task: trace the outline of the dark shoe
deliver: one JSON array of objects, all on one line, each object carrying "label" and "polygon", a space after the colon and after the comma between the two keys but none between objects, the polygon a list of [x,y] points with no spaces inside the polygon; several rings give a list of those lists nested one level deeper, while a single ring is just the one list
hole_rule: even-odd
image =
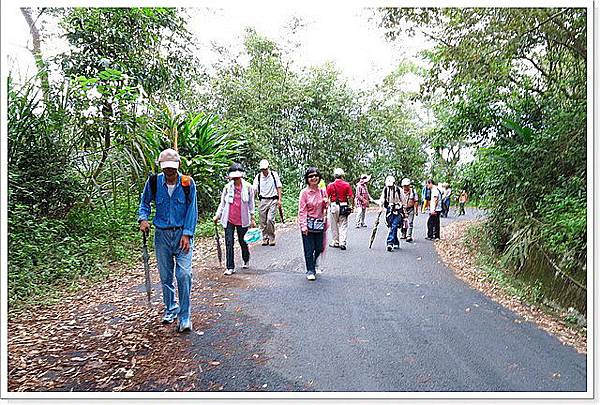
[{"label": "dark shoe", "polygon": [[393,250],[393,246],[391,245],[387,245],[387,250],[388,252],[392,252]]},{"label": "dark shoe", "polygon": [[438,236],[437,238],[435,238],[433,239],[437,241],[441,240]]},{"label": "dark shoe", "polygon": [[400,245],[396,244],[394,245],[393,246],[394,249],[399,249],[400,247]]},{"label": "dark shoe", "polygon": [[263,239],[262,246],[267,246],[269,245],[269,241],[268,238],[264,238],[266,239]]},{"label": "dark shoe", "polygon": [[434,240],[433,238],[429,237],[425,237],[426,240],[431,240],[429,241]]},{"label": "dark shoe", "polygon": [[341,250],[346,250],[346,246],[345,245],[341,245],[339,246]]},{"label": "dark shoe", "polygon": [[413,242],[413,238],[412,237],[408,237],[406,240],[406,242]]},{"label": "dark shoe", "polygon": [[406,239],[406,235],[402,235],[400,239]]}]

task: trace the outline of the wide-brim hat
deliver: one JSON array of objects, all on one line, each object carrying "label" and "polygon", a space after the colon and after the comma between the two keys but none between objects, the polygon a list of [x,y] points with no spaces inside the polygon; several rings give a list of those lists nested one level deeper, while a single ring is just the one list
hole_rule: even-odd
[{"label": "wide-brim hat", "polygon": [[270,168],[269,167],[269,163],[266,159],[262,159],[259,164],[259,169],[261,170]]},{"label": "wide-brim hat", "polygon": [[231,178],[237,178],[244,177],[245,173],[246,172],[241,171],[237,170],[239,171],[233,171],[229,173],[228,172],[228,177]]},{"label": "wide-brim hat", "polygon": [[364,174],[362,175],[361,175],[360,179],[366,182],[370,181],[371,177],[370,175]]},{"label": "wide-brim hat", "polygon": [[395,184],[395,177],[393,176],[387,176],[385,180],[385,185],[389,187]]}]

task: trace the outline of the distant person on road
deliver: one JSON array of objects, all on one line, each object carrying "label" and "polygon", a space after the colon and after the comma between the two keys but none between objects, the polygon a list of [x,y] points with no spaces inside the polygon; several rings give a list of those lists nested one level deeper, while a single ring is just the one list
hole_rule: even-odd
[{"label": "distant person on road", "polygon": [[307,186],[301,192],[299,197],[298,216],[298,222],[302,235],[303,248],[307,272],[307,279],[313,282],[316,278],[317,268],[317,260],[324,249],[325,242],[324,239],[327,226],[328,197],[327,192],[318,186],[321,179],[321,174],[317,168],[313,167],[309,167],[305,172],[304,179]]},{"label": "distant person on road", "polygon": [[255,176],[253,184],[254,191],[259,200],[259,222],[263,238],[262,246],[275,246],[275,218],[277,211],[281,206],[282,202],[282,184],[278,173],[269,169],[269,163],[266,159],[262,159],[259,164],[260,173]]},{"label": "distant person on road", "polygon": [[429,188],[427,186],[427,182],[423,182],[423,188],[421,193],[422,195],[423,204],[422,209],[422,213],[424,213],[427,211],[431,197],[431,192]]},{"label": "distant person on road", "polygon": [[[194,245],[193,238],[198,217],[197,208],[196,186],[194,180],[189,176],[182,175],[178,170],[180,163],[180,157],[177,151],[169,148],[161,152],[158,159],[162,172],[155,176],[151,176],[146,182],[140,201],[138,219],[140,232],[148,233],[150,226],[148,220],[151,213],[151,201],[155,202],[155,211],[153,222],[155,227],[154,246],[162,288],[164,311],[162,322],[168,324],[172,323],[179,317],[178,332],[192,330],[190,298],[192,282],[192,258]],[[179,305],[175,302],[175,292],[173,272],[177,281]]]},{"label": "distant person on road", "polygon": [[444,183],[445,189],[443,197],[443,206],[442,204],[443,212],[443,216],[447,218],[449,213],[450,207],[450,201],[452,192],[451,188],[448,183]]},{"label": "distant person on road", "polygon": [[444,216],[444,196],[446,192],[446,184],[441,182],[437,184],[437,186],[442,196],[440,203],[441,203],[442,211],[440,215],[440,218]]},{"label": "distant person on road", "polygon": [[458,216],[467,214],[465,212],[465,205],[468,200],[468,195],[466,191],[464,190],[462,190],[459,199],[459,212]]},{"label": "distant person on road", "polygon": [[388,252],[401,248],[398,237],[398,230],[404,218],[404,212],[402,204],[402,190],[396,185],[394,176],[387,176],[385,180],[385,186],[382,192],[380,199],[381,202],[386,211],[386,225],[390,228],[386,242],[386,247]]},{"label": "distant person on road", "polygon": [[440,240],[440,217],[442,210],[442,193],[438,187],[437,187],[432,179],[427,180],[427,186],[431,192],[431,198],[429,208],[429,217],[427,223],[427,235],[426,239],[431,240]]},{"label": "distant person on road", "polygon": [[330,199],[330,210],[331,220],[332,238],[331,247],[339,248],[342,250],[346,250],[348,222],[348,217],[353,208],[352,205],[354,197],[352,189],[349,183],[344,180],[344,170],[337,167],[334,171],[334,176],[335,180],[326,187],[326,192]]},{"label": "distant person on road", "polygon": [[363,174],[356,185],[356,190],[355,205],[357,210],[356,213],[356,228],[366,227],[366,224],[364,223],[365,215],[367,209],[369,205],[369,203],[372,199],[369,193],[367,187],[367,183],[371,180],[371,175]]},{"label": "distant person on road", "polygon": [[226,269],[223,275],[231,275],[236,272],[234,258],[234,232],[237,232],[238,240],[241,248],[243,263],[242,268],[248,268],[249,265],[250,255],[247,242],[245,242],[244,237],[250,226],[255,228],[254,213],[254,191],[252,185],[243,179],[245,173],[241,164],[237,163],[233,163],[228,170],[228,176],[230,180],[225,186],[221,194],[221,199],[216,214],[213,219],[216,224],[220,221],[225,231],[226,257]]},{"label": "distant person on road", "polygon": [[418,212],[419,200],[418,195],[412,186],[410,179],[404,178],[401,183],[402,189],[401,198],[405,216],[401,230],[402,235],[401,239],[405,239],[408,242],[412,242],[413,226],[415,216],[418,216]]}]

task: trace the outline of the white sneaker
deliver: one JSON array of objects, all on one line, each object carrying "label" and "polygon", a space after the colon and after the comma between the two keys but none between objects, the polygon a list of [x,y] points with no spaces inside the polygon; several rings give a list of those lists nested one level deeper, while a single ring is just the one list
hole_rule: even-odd
[{"label": "white sneaker", "polygon": [[245,269],[249,268],[249,262],[244,262],[244,264],[242,266],[243,269]]},{"label": "white sneaker", "polygon": [[233,274],[235,270],[233,269],[226,269],[223,274],[226,275],[231,275]]},{"label": "white sneaker", "polygon": [[319,266],[315,266],[315,269],[317,274],[321,274],[323,273],[323,269]]},{"label": "white sneaker", "polygon": [[308,276],[307,274],[307,279],[311,281],[312,281],[316,280],[316,276],[313,274],[309,274]]}]

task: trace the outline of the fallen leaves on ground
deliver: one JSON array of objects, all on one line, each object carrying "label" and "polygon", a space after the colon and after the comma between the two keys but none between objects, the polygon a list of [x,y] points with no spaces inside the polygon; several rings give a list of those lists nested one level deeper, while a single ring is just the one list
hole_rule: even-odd
[{"label": "fallen leaves on ground", "polygon": [[[207,364],[209,360],[189,356],[190,341],[204,333],[177,333],[175,324],[165,325],[161,324],[162,308],[162,297],[156,264],[151,262],[153,290],[151,306],[148,306],[144,285],[144,274],[142,262],[135,268],[113,275],[107,280],[64,297],[59,304],[33,307],[14,313],[10,313],[8,325],[8,391],[124,391],[171,390],[175,391],[210,390],[212,387],[196,387],[197,379],[192,377],[202,372],[201,363]],[[193,327],[197,331],[205,328],[221,316],[212,305],[225,288],[244,283],[240,278],[222,278],[219,269],[211,266],[214,262],[208,258],[216,257],[212,239],[197,240],[194,267],[194,281],[192,289],[192,306],[201,310],[192,310]]]},{"label": "fallen leaves on ground", "polygon": [[[476,267],[473,250],[467,248],[465,243],[466,231],[469,227],[478,224],[479,220],[453,222],[441,228],[441,240],[434,243],[438,253],[446,265],[451,268],[460,279],[500,304],[513,311],[526,320],[535,323],[542,329],[556,336],[563,344],[567,344],[573,347],[580,353],[587,353],[587,337],[581,332],[569,326],[563,319],[567,313],[549,313],[536,306],[528,304],[502,290],[494,281],[489,279],[485,273]],[[517,318],[514,323],[522,323]]]}]

